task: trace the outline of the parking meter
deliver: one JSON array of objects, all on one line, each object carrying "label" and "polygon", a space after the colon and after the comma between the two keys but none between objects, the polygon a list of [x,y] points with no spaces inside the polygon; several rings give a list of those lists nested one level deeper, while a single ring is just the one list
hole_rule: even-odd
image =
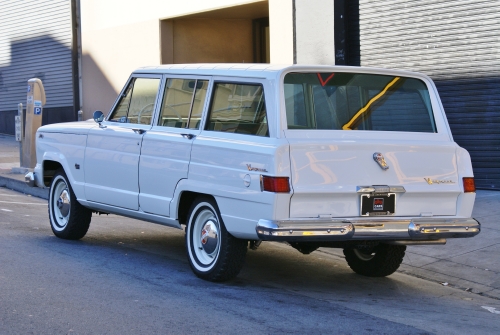
[{"label": "parking meter", "polygon": [[45,90],[42,82],[39,78],[28,79],[27,93],[26,120],[23,142],[23,146],[21,161],[21,167],[34,168],[36,164],[36,155],[35,138],[37,129],[42,125],[42,116],[43,106],[46,102]]}]

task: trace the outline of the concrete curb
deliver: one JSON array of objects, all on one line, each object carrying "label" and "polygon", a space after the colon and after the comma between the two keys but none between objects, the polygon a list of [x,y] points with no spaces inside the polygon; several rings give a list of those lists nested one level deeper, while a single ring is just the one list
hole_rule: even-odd
[{"label": "concrete curb", "polygon": [[0,175],[0,187],[4,187],[15,191],[20,192],[44,199],[48,200],[49,196],[49,189],[47,188],[44,189],[36,187],[30,187],[22,181],[5,177]]}]

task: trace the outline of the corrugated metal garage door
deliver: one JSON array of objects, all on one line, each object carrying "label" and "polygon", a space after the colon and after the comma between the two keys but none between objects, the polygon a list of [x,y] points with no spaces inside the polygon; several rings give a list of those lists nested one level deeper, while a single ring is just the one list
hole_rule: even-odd
[{"label": "corrugated metal garage door", "polygon": [[13,125],[8,124],[12,115],[17,108],[18,103],[26,104],[26,94],[27,80],[34,77],[40,78],[43,82],[46,90],[47,100],[44,111],[73,108],[72,61],[71,47],[72,41],[71,18],[71,2],[67,0],[47,0],[43,1],[31,0],[18,0],[14,1],[0,1],[0,36],[0,115],[4,116],[0,121],[0,132],[9,133]]},{"label": "corrugated metal garage door", "polygon": [[473,162],[476,184],[479,188],[500,189],[500,1],[496,0],[418,0],[359,0],[360,54],[361,65],[401,69],[422,72],[430,76],[436,83],[456,142],[470,152]]}]

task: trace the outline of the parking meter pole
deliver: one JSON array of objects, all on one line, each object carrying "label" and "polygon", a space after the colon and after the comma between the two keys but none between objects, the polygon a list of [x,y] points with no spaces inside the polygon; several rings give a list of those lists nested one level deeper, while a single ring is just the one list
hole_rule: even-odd
[{"label": "parking meter pole", "polygon": [[38,78],[28,79],[27,93],[26,122],[24,134],[25,134],[22,148],[21,167],[34,168],[36,164],[36,155],[35,138],[37,129],[42,125],[42,115],[43,105],[45,105],[46,101],[45,93],[42,81]]},{"label": "parking meter pole", "polygon": [[[19,142],[19,157],[22,158],[23,156],[22,145],[23,147],[23,136],[24,138],[23,129],[24,131],[23,122],[23,104],[19,102],[18,107],[18,114],[15,118],[15,133],[16,141]],[[20,161],[20,165],[22,166],[21,162],[21,158]]]}]

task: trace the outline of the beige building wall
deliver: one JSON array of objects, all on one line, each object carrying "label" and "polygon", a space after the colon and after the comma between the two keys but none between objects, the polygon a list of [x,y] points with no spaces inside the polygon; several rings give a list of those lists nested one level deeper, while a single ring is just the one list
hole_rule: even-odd
[{"label": "beige building wall", "polygon": [[[114,102],[118,93],[121,89],[132,71],[141,66],[161,64],[162,55],[160,33],[161,21],[210,11],[248,4],[259,3],[267,5],[267,0],[212,0],[208,1],[200,0],[179,1],[173,0],[147,0],[135,1],[113,0],[81,0],[82,72],[83,119],[91,118],[94,110],[101,110],[106,114]],[[189,40],[177,41],[185,54],[190,52]],[[244,47],[238,61],[246,59],[251,63],[253,56],[248,58],[248,53]],[[231,26],[231,22],[221,23],[221,25]],[[216,31],[211,31],[212,36],[216,36]],[[233,43],[235,49],[239,44]]]},{"label": "beige building wall", "polygon": [[[162,21],[161,37],[162,47],[161,63],[165,64],[192,63],[212,63],[216,62],[223,63],[250,63],[253,61],[252,34],[252,20],[246,19],[212,19],[195,18],[191,19],[182,19],[166,20]],[[222,44],[221,41],[228,41]]]},{"label": "beige building wall", "polygon": [[107,114],[130,74],[133,70],[141,66],[159,64],[159,32],[157,19],[143,22],[136,22],[129,24],[97,30],[82,31],[82,85],[83,119],[91,118],[94,110],[100,110]]},{"label": "beige building wall", "polygon": [[184,1],[168,0],[145,0],[137,1],[115,0],[80,0],[81,11],[82,61],[82,92],[84,119],[91,118],[93,111],[101,110],[107,114],[132,70],[142,66],[170,63],[213,62],[253,62],[255,58],[253,20],[269,17],[269,36],[270,62],[277,64],[307,63],[320,64],[335,64],[333,12],[333,0],[188,0]]}]

